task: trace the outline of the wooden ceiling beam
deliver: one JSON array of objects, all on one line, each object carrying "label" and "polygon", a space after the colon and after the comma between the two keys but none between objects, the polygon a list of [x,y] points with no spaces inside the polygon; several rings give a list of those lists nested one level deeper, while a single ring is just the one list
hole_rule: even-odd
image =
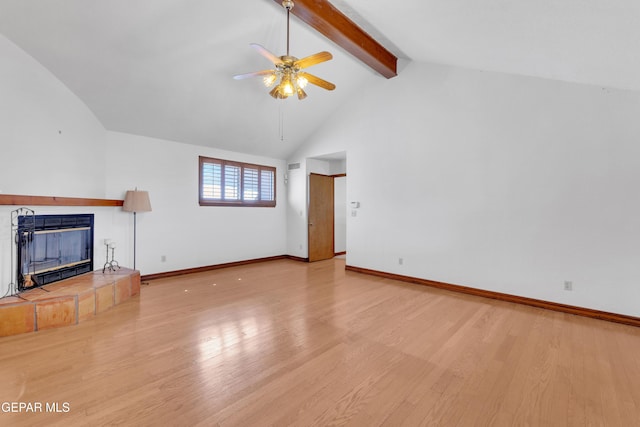
[{"label": "wooden ceiling beam", "polygon": [[[397,58],[350,19],[336,8],[328,0],[294,0],[294,6],[291,13],[376,71],[388,79],[397,76]],[[282,0],[273,0],[278,4],[282,6]]]}]

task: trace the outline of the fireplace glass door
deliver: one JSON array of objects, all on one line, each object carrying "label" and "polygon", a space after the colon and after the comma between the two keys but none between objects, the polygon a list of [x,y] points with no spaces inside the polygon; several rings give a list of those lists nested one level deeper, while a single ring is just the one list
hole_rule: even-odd
[{"label": "fireplace glass door", "polygon": [[22,227],[19,231],[18,257],[20,261],[18,266],[19,288],[23,289],[46,284],[87,272],[92,271],[93,267],[93,215],[75,215],[73,220],[66,216],[36,216],[34,221],[23,220]]}]

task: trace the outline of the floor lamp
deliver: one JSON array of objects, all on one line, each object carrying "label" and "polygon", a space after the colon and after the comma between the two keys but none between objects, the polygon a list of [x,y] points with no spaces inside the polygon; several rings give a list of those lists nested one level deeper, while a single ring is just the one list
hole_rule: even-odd
[{"label": "floor lamp", "polygon": [[133,269],[136,270],[136,216],[137,212],[148,212],[152,211],[150,203],[148,191],[139,191],[137,189],[127,191],[123,205],[123,210],[127,212],[133,212],[134,218],[134,241],[133,264]]}]

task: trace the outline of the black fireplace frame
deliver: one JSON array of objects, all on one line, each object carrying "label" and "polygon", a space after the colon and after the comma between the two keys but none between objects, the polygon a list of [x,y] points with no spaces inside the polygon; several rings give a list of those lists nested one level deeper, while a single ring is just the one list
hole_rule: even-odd
[{"label": "black fireplace frame", "polygon": [[[94,261],[93,253],[94,241],[94,214],[57,214],[55,215],[22,215],[18,217],[18,223],[16,237],[17,257],[18,261],[16,266],[17,274],[18,290],[23,291],[89,272],[93,271]],[[46,231],[71,230],[76,228],[90,228],[90,232],[84,249],[87,257],[85,261],[69,266],[63,266],[54,270],[35,274],[23,274],[22,268],[23,262],[23,248],[34,240],[34,233]]]}]

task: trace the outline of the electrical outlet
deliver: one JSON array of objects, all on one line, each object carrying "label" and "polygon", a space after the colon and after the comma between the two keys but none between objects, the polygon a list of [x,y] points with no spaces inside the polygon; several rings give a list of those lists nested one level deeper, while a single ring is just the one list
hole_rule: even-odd
[{"label": "electrical outlet", "polygon": [[564,281],[564,290],[568,291],[572,291],[573,289],[573,285],[572,281]]},{"label": "electrical outlet", "polygon": [[166,262],[166,255],[162,255],[161,258],[161,262]]},{"label": "electrical outlet", "polygon": [[401,265],[403,265],[403,258],[400,257],[398,260],[398,264]]}]

